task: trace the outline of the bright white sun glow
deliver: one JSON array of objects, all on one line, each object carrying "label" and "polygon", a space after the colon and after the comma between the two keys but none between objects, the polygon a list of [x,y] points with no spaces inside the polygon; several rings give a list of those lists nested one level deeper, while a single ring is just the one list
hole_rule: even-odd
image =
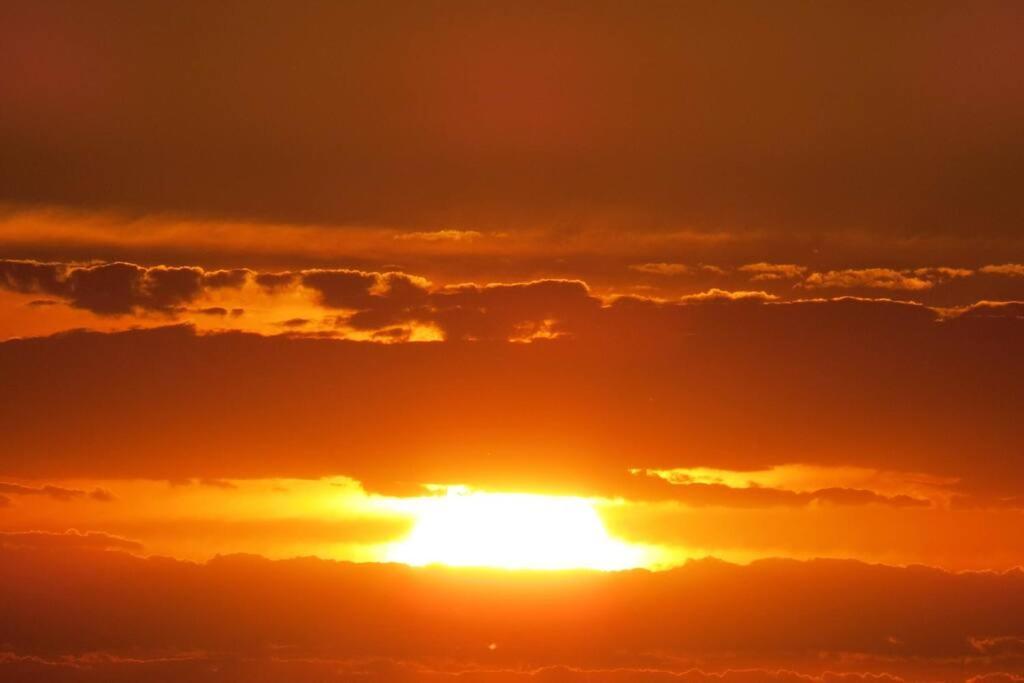
[{"label": "bright white sun glow", "polygon": [[627,569],[643,565],[643,550],[615,540],[608,535],[598,513],[591,502],[581,498],[473,492],[452,488],[447,495],[415,500],[416,521],[413,528],[405,539],[391,546],[387,556],[387,560],[418,566],[434,564],[467,567],[491,567],[513,569],[574,569],[581,568],[607,570]]}]

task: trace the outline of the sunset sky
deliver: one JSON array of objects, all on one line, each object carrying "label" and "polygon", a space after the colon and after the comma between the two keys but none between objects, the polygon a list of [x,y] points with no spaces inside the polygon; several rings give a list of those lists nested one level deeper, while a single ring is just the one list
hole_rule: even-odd
[{"label": "sunset sky", "polygon": [[721,683],[1024,683],[1024,2],[996,1],[529,0],[0,1],[0,682]]}]

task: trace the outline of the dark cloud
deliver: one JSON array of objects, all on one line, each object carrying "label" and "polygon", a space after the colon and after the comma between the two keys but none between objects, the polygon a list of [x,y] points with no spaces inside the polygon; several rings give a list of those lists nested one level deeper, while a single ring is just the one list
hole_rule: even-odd
[{"label": "dark cloud", "polygon": [[292,548],[307,545],[323,547],[350,544],[380,544],[398,541],[409,533],[414,521],[409,515],[395,515],[356,516],[340,519],[327,519],[320,517],[270,517],[243,519],[177,515],[170,519],[131,519],[107,522],[106,528],[113,533],[132,538],[159,539],[165,542],[169,539],[194,543],[197,539],[219,548],[251,548],[254,542],[269,547],[277,543]]},{"label": "dark cloud", "polygon": [[532,282],[511,284],[496,284],[484,286],[468,285],[449,287],[439,292],[432,302],[436,310],[434,319],[449,340],[495,340],[526,339],[571,333],[592,320],[600,308],[598,300],[591,296],[585,283],[571,280],[540,280]]},{"label": "dark cloud", "polygon": [[[126,263],[81,265],[0,259],[0,289],[21,293],[41,293],[59,297],[70,305],[104,315],[158,312],[170,315],[242,316],[244,308],[221,305],[193,308],[187,305],[227,287],[240,287],[251,280],[270,294],[300,293],[331,313],[325,322],[387,338],[406,338],[412,325],[430,325],[451,340],[475,340],[551,338],[575,332],[600,321],[599,311],[605,300],[593,294],[587,283],[577,279],[547,278],[523,282],[478,284],[433,284],[422,277],[403,272],[338,269],[262,272],[248,270],[206,271],[198,267],[143,266]],[[889,296],[914,299],[961,316],[1005,316],[1015,312],[1024,296],[1024,279],[990,275],[967,269],[928,267],[899,270],[880,268],[804,273],[805,265],[754,263],[714,275],[719,284],[709,287],[700,286],[674,297],[618,296],[624,307],[633,299],[650,309],[658,301],[669,304],[724,300],[798,301],[803,297],[840,293],[861,298],[877,297],[880,291]],[[706,274],[708,266],[694,266],[695,271]],[[238,293],[238,303],[245,303],[244,294]]]},{"label": "dark cloud", "polygon": [[[786,669],[753,668],[716,670],[707,667],[679,670],[652,667],[595,669],[582,667],[548,666],[528,669],[520,667],[501,668],[380,659],[332,659],[328,658],[246,657],[188,652],[166,656],[128,657],[105,653],[52,659],[8,653],[0,653],[0,671],[16,679],[50,683],[85,683],[135,681],[203,683],[230,680],[257,680],[267,683],[289,683],[293,681],[363,681],[367,683],[441,683],[455,679],[463,683],[882,683],[904,683],[910,679],[883,672],[826,671],[819,674]],[[1009,673],[972,677],[968,683],[1013,683],[1019,679]]]},{"label": "dark cloud", "polygon": [[[184,326],[113,334],[75,333],[0,343],[0,371],[7,387],[0,415],[0,471],[12,477],[106,476],[159,478],[351,475],[377,491],[412,483],[468,483],[491,489],[569,491],[613,496],[629,490],[649,497],[627,470],[690,467],[745,469],[797,462],[922,472],[961,479],[959,494],[1015,496],[1023,479],[1018,386],[1024,330],[1018,317],[944,317],[932,309],[908,303],[852,298],[790,302],[724,298],[673,303],[623,297],[604,307],[579,281],[541,281],[516,285],[435,289],[415,314],[433,321],[451,341],[443,344],[379,344],[235,334],[196,335]],[[857,502],[870,494],[819,490],[818,499]],[[369,307],[388,301],[387,289],[368,295]],[[532,337],[533,344],[510,344],[500,340]]]},{"label": "dark cloud", "polygon": [[448,340],[492,340],[529,339],[536,336],[556,336],[573,328],[576,323],[592,317],[600,307],[600,302],[591,296],[585,283],[571,280],[540,280],[523,283],[478,285],[474,284],[433,287],[425,279],[399,272],[381,273],[333,269],[318,269],[291,273],[280,273],[273,276],[289,282],[296,281],[314,291],[320,304],[328,308],[352,311],[351,315],[337,318],[339,323],[361,330],[379,331],[382,336],[403,335],[403,331],[388,328],[417,323],[435,324]]},{"label": "dark cloud", "polygon": [[1024,510],[1024,496],[1018,495],[993,496],[977,495],[956,495],[951,498],[950,503],[951,508],[963,510]]},{"label": "dark cloud", "polygon": [[222,317],[228,315],[228,309],[221,307],[208,307],[206,308],[200,309],[194,312],[204,315],[217,316]]},{"label": "dark cloud", "polygon": [[0,548],[14,548],[65,551],[84,550],[115,550],[138,551],[142,549],[142,545],[138,542],[101,532],[90,531],[82,532],[73,529],[62,533],[38,531],[20,531],[0,532]]},{"label": "dark cloud", "polygon": [[45,547],[0,549],[0,595],[6,608],[0,635],[9,653],[3,666],[31,657],[99,665],[125,660],[200,658],[226,676],[244,659],[275,667],[288,660],[333,663],[338,671],[364,670],[384,681],[419,679],[396,675],[406,667],[467,675],[508,672],[511,680],[530,671],[539,680],[637,680],[640,674],[676,673],[683,680],[718,680],[701,672],[734,671],[723,680],[845,680],[836,670],[921,680],[960,681],[971,675],[1017,669],[1022,660],[1016,650],[980,652],[979,643],[1012,637],[1024,627],[1024,576],[1021,572],[956,574],[920,567],[891,567],[846,561],[763,560],[744,567],[707,559],[667,572],[515,572],[412,568],[392,565],[353,565],[313,559],[271,561],[251,556],[226,556],[201,564]]},{"label": "dark cloud", "polygon": [[253,277],[256,283],[266,290],[272,292],[290,286],[296,279],[296,275],[290,272],[281,272],[277,273],[258,273]]},{"label": "dark cloud", "polygon": [[130,314],[137,309],[171,312],[175,306],[192,301],[201,293],[203,272],[200,268],[159,266],[147,268],[129,263],[110,263],[84,266],[26,261],[0,260],[0,282],[5,289],[22,293],[37,293],[58,296],[68,301],[70,305],[104,315]]},{"label": "dark cloud", "polygon": [[311,323],[312,321],[308,319],[304,318],[293,318],[281,322],[276,324],[282,327],[289,328],[296,328],[303,327]]},{"label": "dark cloud", "polygon": [[696,483],[670,483],[656,477],[643,477],[636,483],[623,481],[619,490],[624,495],[632,495],[643,500],[673,500],[693,507],[716,506],[747,508],[796,507],[816,504],[843,505],[861,505],[876,504],[902,508],[911,507],[929,507],[930,501],[905,495],[885,496],[869,490],[837,487],[826,488],[810,491],[797,491],[778,488],[755,486],[741,488],[718,484]]},{"label": "dark cloud", "polygon": [[330,308],[349,309],[360,309],[366,307],[371,288],[377,283],[377,276],[372,273],[366,273],[358,271],[338,270],[316,270],[303,272],[301,278],[302,284],[318,292],[322,304]]},{"label": "dark cloud", "polygon": [[102,489],[95,489],[91,492],[79,489],[74,489],[52,485],[34,486],[12,483],[0,482],[0,493],[10,495],[44,496],[59,501],[70,501],[78,498],[89,497],[99,501],[113,500],[113,496],[108,492]]},{"label": "dark cloud", "polygon": [[89,497],[100,502],[111,502],[117,499],[116,498],[113,493],[106,489],[100,488],[95,488],[89,493]]},{"label": "dark cloud", "polygon": [[198,483],[203,486],[224,489],[237,489],[236,485],[230,481],[224,479],[208,478],[201,478]]},{"label": "dark cloud", "polygon": [[202,282],[206,287],[213,288],[238,288],[242,286],[253,276],[253,272],[247,269],[232,269],[228,270],[220,270],[208,271],[203,274]]}]

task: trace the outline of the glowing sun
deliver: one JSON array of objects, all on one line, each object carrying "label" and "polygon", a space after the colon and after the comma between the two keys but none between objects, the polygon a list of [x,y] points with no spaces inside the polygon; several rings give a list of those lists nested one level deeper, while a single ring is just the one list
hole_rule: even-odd
[{"label": "glowing sun", "polygon": [[410,501],[416,521],[412,530],[406,538],[390,547],[387,560],[419,566],[433,564],[521,569],[568,569],[583,568],[607,570],[627,569],[643,565],[643,550],[610,538],[592,502],[580,498],[517,494],[496,494],[450,489],[447,495]]}]

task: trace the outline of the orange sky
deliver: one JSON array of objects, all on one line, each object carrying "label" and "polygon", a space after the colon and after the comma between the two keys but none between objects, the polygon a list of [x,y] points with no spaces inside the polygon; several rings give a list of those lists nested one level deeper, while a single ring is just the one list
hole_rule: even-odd
[{"label": "orange sky", "polygon": [[0,24],[0,681],[280,681],[653,682],[1024,681],[1024,192],[1023,8],[1013,1],[837,3],[527,1],[74,3],[4,2]]}]

